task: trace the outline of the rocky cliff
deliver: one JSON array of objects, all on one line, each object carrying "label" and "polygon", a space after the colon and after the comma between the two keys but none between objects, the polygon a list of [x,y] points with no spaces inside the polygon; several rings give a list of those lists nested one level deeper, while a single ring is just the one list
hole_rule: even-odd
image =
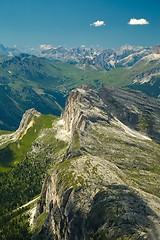
[{"label": "rocky cliff", "polygon": [[[144,239],[157,240],[160,236],[159,226],[160,214],[160,202],[159,187],[160,179],[158,174],[159,170],[159,144],[154,141],[155,134],[152,134],[148,131],[149,127],[146,123],[146,109],[142,105],[150,107],[149,115],[153,113],[156,124],[151,128],[158,131],[159,105],[155,101],[156,106],[140,95],[133,93],[130,95],[132,100],[127,103],[128,98],[124,99],[125,94],[130,94],[122,90],[101,89],[101,95],[88,88],[80,88],[71,92],[71,93],[61,119],[53,128],[57,128],[57,132],[63,127],[64,141],[66,133],[69,141],[66,152],[54,161],[52,170],[44,182],[41,194],[41,198],[37,206],[35,217],[35,239],[47,239],[68,240],[75,239],[79,240],[84,239]],[[143,99],[142,103],[136,104],[138,96]],[[157,134],[155,140],[160,139]],[[56,134],[57,138],[61,135]]]}]

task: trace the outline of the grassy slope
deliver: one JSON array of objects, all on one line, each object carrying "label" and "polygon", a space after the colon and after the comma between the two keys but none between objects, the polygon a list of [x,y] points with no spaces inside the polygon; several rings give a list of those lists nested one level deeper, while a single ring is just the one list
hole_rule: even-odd
[{"label": "grassy slope", "polygon": [[[29,61],[26,63],[28,64],[26,68],[24,66],[24,69],[30,70],[32,74],[29,76],[27,76],[25,71],[20,71],[20,68],[15,67],[14,63],[6,67],[7,72],[11,71],[15,73],[15,75],[19,75],[19,72],[21,72],[20,77],[22,79],[28,78],[28,81],[25,83],[35,87],[42,89],[46,89],[51,87],[57,89],[57,90],[66,92],[68,90],[88,83],[89,84],[96,86],[97,82],[105,84],[109,86],[113,86],[122,87],[128,85],[135,77],[143,72],[149,71],[158,67],[157,62],[152,61],[147,63],[144,61],[140,61],[132,67],[127,69],[121,68],[116,68],[111,71],[107,71],[97,70],[89,66],[84,69],[81,69],[74,65],[59,62],[55,63],[50,62],[44,59],[38,59],[34,57],[30,57]],[[32,61],[37,61],[38,66],[33,64]],[[45,86],[43,85],[45,81]]]},{"label": "grassy slope", "polygon": [[[0,184],[0,193],[0,234],[3,240],[14,239],[22,239],[21,234],[23,237],[30,235],[28,227],[28,217],[23,214],[30,208],[15,210],[19,207],[28,202],[40,194],[43,181],[51,167],[53,162],[61,158],[61,153],[66,149],[67,145],[66,143],[55,138],[55,131],[52,127],[52,123],[58,118],[51,115],[42,115],[35,119],[35,123],[32,128],[28,130],[26,135],[21,140],[9,145],[5,148],[11,152],[13,157],[11,159],[10,155],[6,155],[5,162],[0,153],[1,159]],[[31,155],[29,153],[33,144],[35,149]],[[44,135],[42,138],[40,137],[42,132],[43,131]],[[25,236],[24,230],[27,232]],[[25,239],[31,239],[26,237]]]},{"label": "grassy slope", "polygon": [[[59,91],[65,92],[76,87],[86,84],[90,84],[96,86],[97,82],[112,86],[122,87],[128,85],[135,77],[141,73],[158,67],[157,63],[153,61],[146,63],[146,61],[140,61],[132,67],[127,69],[121,68],[116,68],[111,71],[107,71],[97,70],[89,66],[84,69],[81,69],[76,66],[71,64],[58,62],[56,63],[50,62],[46,59],[38,58],[34,56],[30,56],[28,57],[24,57],[18,60],[12,61],[8,61],[6,65],[2,67],[2,64],[0,67],[0,77],[7,77],[9,86],[13,88],[14,90],[18,90],[20,86],[29,86],[38,91],[42,92],[48,89],[53,88]],[[8,72],[11,71],[11,74]]]},{"label": "grassy slope", "polygon": [[1,149],[0,150],[0,172],[3,172],[8,171],[14,166],[18,163],[25,159],[27,152],[29,152],[31,148],[33,142],[37,137],[41,129],[46,128],[51,128],[52,124],[52,121],[56,118],[51,115],[45,116],[46,115],[41,115],[41,116],[35,119],[35,122],[33,127],[29,129],[26,135],[20,140],[13,143],[8,144],[5,148]]},{"label": "grassy slope", "polygon": [[[84,70],[77,67],[73,65],[66,63],[57,62],[57,63],[50,62],[44,59],[33,57],[35,56],[31,56],[17,61],[9,61],[4,67],[0,66],[0,76],[8,78],[9,86],[16,90],[22,85],[25,86],[29,86],[35,89],[41,89],[45,90],[51,87],[60,91],[66,92],[68,90],[76,87],[82,85],[89,83],[90,84],[96,85],[96,79],[101,83],[105,83],[110,85],[119,86],[125,86],[128,82],[125,76],[127,69],[118,68],[112,71],[104,71],[96,70],[90,67],[88,67]],[[120,76],[122,76],[123,74],[123,80]],[[11,74],[8,72],[11,71]]]}]

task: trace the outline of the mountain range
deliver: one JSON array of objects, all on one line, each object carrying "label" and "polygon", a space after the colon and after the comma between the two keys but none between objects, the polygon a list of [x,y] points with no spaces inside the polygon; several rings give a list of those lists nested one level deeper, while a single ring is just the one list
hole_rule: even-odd
[{"label": "mountain range", "polygon": [[[25,52],[39,57],[43,57],[48,59],[52,61],[59,61],[68,62],[72,64],[87,64],[95,66],[103,69],[110,70],[116,67],[127,67],[131,66],[139,60],[145,56],[149,55],[153,53],[159,53],[159,46],[152,47],[132,46],[126,44],[121,47],[121,48],[117,50],[113,49],[101,49],[82,47],[69,48],[65,48],[62,46],[56,47],[58,48],[52,47],[45,49],[26,49]],[[17,52],[24,52],[21,50],[17,49]]]},{"label": "mountain range", "polygon": [[43,47],[38,49],[32,48],[20,49],[16,48],[12,48],[4,47],[1,43],[0,48],[0,55],[14,56],[20,53],[24,52],[31,55],[35,55],[38,57],[42,57],[48,59],[52,61],[57,61],[68,62],[72,64],[77,64],[84,65],[88,64],[93,66],[99,68],[110,70],[116,67],[129,67],[133,65],[142,58],[148,55],[155,53],[159,54],[160,50],[159,51],[159,46],[151,47],[145,47],[139,46],[135,47],[126,44],[117,50],[113,49],[99,49],[83,47],[71,48],[65,48],[61,46],[57,47]]},{"label": "mountain range", "polygon": [[[8,48],[1,46],[1,49],[5,49],[0,57],[0,107],[0,128],[6,130],[15,130],[18,126],[23,113],[30,108],[35,108],[39,111],[46,114],[49,113],[57,115],[60,115],[65,104],[66,99],[70,91],[75,88],[87,84],[97,89],[101,87],[101,85],[130,88],[141,91],[153,97],[159,97],[160,93],[160,60],[159,47],[154,48],[148,48],[124,46],[121,50],[114,52],[114,50],[105,50],[96,54],[94,49],[87,50],[78,48],[69,52],[72,57],[72,53],[77,54],[81,56],[79,61],[75,64],[73,64],[64,57],[62,61],[49,60],[47,56],[43,53],[40,57],[23,53],[13,55],[13,56],[5,54]],[[95,54],[94,61],[86,60],[86,54],[90,54],[87,51]],[[110,68],[106,70],[108,63],[110,66],[110,61],[116,61],[112,59],[117,59],[116,64]],[[63,52],[62,49],[57,48],[56,52]],[[7,103],[7,109],[5,109],[3,105]],[[46,50],[47,51],[51,51],[54,49]]]}]

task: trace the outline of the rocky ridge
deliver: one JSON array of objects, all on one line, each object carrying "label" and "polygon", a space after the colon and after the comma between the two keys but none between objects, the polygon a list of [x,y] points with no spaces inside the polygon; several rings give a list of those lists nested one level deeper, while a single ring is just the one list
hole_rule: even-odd
[{"label": "rocky ridge", "polygon": [[[126,126],[122,116],[115,116],[114,109],[116,105],[115,101],[108,101],[104,94],[109,95],[109,90],[103,89],[103,99],[94,91],[88,88],[80,88],[72,91],[62,116],[63,127],[69,133],[70,139],[66,153],[53,164],[53,169],[46,179],[43,185],[40,202],[38,204],[35,219],[35,238],[42,239],[105,239],[145,239],[156,240],[160,237],[159,226],[159,218],[160,214],[159,207],[160,201],[158,193],[158,184],[159,180],[158,171],[159,153],[158,155],[159,144],[146,135],[148,133],[144,129],[140,132],[135,129],[135,122],[130,121],[130,125]],[[127,111],[123,104],[122,93],[114,91],[118,95],[121,108],[121,112],[125,115]],[[37,224],[39,218],[43,218],[43,224],[40,231]],[[135,107],[131,108],[135,115],[140,115],[139,111]],[[112,90],[111,95],[115,95]],[[159,116],[159,112],[155,113]]]},{"label": "rocky ridge", "polygon": [[27,132],[29,128],[31,128],[34,124],[34,118],[40,116],[40,113],[33,108],[28,110],[23,114],[19,127],[14,133],[8,134],[4,134],[0,136],[0,145],[1,149],[3,146],[3,149],[5,145],[9,143],[16,142],[17,140],[21,140],[23,137]]}]

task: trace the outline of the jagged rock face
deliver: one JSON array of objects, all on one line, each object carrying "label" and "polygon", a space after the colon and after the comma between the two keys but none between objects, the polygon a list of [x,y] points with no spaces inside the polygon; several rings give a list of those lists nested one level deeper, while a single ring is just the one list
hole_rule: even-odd
[{"label": "jagged rock face", "polygon": [[[146,203],[142,198],[139,192],[127,186],[122,179],[126,178],[121,171],[109,162],[97,157],[84,156],[76,159],[68,169],[68,178],[70,173],[75,174],[76,177],[72,179],[73,183],[65,187],[66,182],[59,178],[59,174],[63,173],[54,171],[50,177],[46,179],[42,193],[42,198],[41,202],[45,202],[44,208],[49,214],[47,221],[49,223],[49,227],[47,230],[50,233],[49,236],[45,235],[45,240],[52,236],[55,239],[115,239],[129,239],[132,235],[132,239],[156,239],[158,230],[158,216]],[[44,227],[40,235],[46,234],[46,230]],[[154,231],[151,230],[153,226]],[[87,168],[90,170],[87,172]]]},{"label": "jagged rock face", "polygon": [[97,93],[91,89],[85,87],[83,88],[79,88],[75,90],[72,91],[69,97],[67,102],[66,107],[62,115],[63,118],[65,123],[65,127],[67,131],[75,132],[73,131],[76,129],[83,131],[84,131],[89,121],[94,122],[99,121],[97,120],[106,121],[106,123],[109,119],[109,115],[100,110],[104,108],[104,103]]},{"label": "jagged rock face", "polygon": [[[65,127],[67,131],[69,131],[73,132],[75,130],[72,128],[77,128],[79,125],[83,131],[85,127],[85,123],[83,121],[83,113],[79,107],[80,103],[81,105],[81,100],[84,93],[85,95],[85,90],[80,91],[82,92],[77,91],[73,91],[70,96],[68,100],[67,105],[63,113],[63,118],[65,123]],[[80,125],[81,123],[81,127]]]},{"label": "jagged rock face", "polygon": [[[126,111],[126,105],[122,109],[123,102],[118,91],[114,90],[119,97],[121,104],[120,112],[115,115],[115,107],[113,102],[107,100],[104,93],[106,89],[103,89],[103,101],[99,94],[88,88],[81,88],[72,91],[63,114],[64,127],[70,132],[71,139],[66,153],[62,159],[54,163],[52,172],[46,179],[43,185],[40,202],[37,208],[36,217],[38,219],[45,215],[44,223],[37,237],[39,239],[76,240],[101,239],[132,239],[136,240],[141,239],[157,240],[160,236],[159,227],[159,219],[160,213],[159,209],[160,201],[158,192],[160,179],[157,173],[159,166],[159,144],[156,143],[147,136],[129,127],[134,126],[135,122],[134,117],[127,127],[122,121]],[[109,96],[109,89],[105,92]],[[127,107],[133,105],[129,102]],[[119,91],[124,95],[125,91]]]}]

